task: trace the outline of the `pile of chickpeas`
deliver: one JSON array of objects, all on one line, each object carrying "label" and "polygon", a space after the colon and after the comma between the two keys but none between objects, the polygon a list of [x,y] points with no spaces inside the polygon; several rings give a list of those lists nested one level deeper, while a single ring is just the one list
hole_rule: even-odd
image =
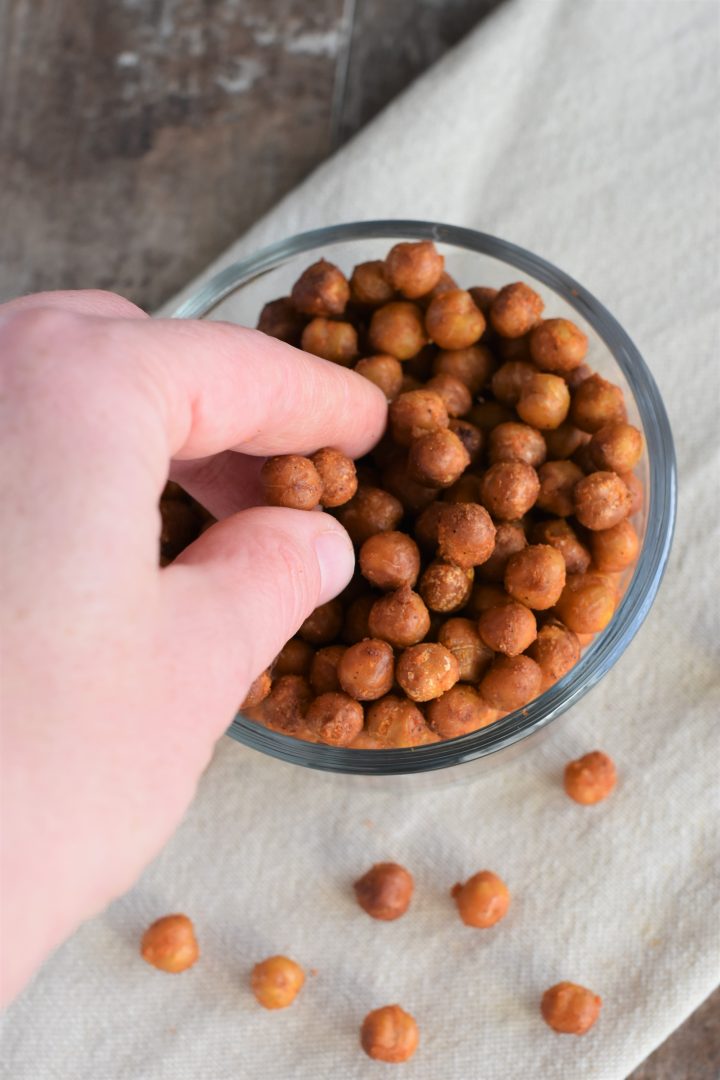
[{"label": "pile of chickpeas", "polygon": [[637,558],[640,542],[631,518],[642,505],[643,490],[633,471],[643,452],[642,432],[628,422],[622,390],[585,365],[588,341],[582,330],[566,318],[543,318],[544,300],[524,282],[462,290],[444,270],[444,259],[431,242],[397,243],[385,259],[358,264],[348,280],[338,267],[322,259],[306,269],[288,296],[266,304],[258,329],[335,363],[351,368],[380,387],[388,401],[388,430],[372,452],[355,463],[332,447],[308,456],[271,457],[261,470],[268,504],[311,510],[321,506],[345,526],[357,550],[357,571],[343,594],[316,609],[254,684],[241,707],[247,716],[273,730],[313,742],[360,749],[413,747],[468,734],[529,703],[574,667],[584,646],[607,626],[617,606],[625,574]]}]

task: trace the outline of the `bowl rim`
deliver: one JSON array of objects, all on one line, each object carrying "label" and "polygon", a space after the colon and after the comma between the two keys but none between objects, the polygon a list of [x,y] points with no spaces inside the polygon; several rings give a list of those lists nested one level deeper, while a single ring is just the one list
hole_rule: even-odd
[{"label": "bowl rim", "polygon": [[525,248],[483,232],[450,224],[404,219],[383,219],[334,225],[310,230],[270,245],[220,270],[180,303],[171,316],[175,318],[203,318],[231,293],[298,255],[326,246],[350,241],[380,239],[431,240],[503,261],[548,286],[573,308],[591,325],[625,376],[641,418],[646,445],[649,476],[648,506],[644,540],[631,581],[608,627],[591,644],[568,674],[523,709],[516,710],[484,729],[457,738],[420,747],[379,750],[353,750],[305,742],[262,727],[238,714],[227,733],[243,744],[287,762],[322,771],[366,776],[412,774],[444,769],[493,755],[536,734],[578,702],[614,665],[635,636],[652,606],[666,567],[675,528],[677,496],[676,458],[670,423],[658,388],[645,360],[625,330],[598,299],[567,273]]}]

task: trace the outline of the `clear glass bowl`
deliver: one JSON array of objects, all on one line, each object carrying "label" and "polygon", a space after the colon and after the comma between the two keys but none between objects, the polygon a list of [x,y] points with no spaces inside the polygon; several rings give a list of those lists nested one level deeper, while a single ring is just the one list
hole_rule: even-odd
[{"label": "clear glass bowl", "polygon": [[607,310],[575,280],[540,257],[493,236],[460,227],[417,221],[391,220],[344,224],[307,232],[271,246],[219,272],[178,307],[173,317],[217,319],[254,327],[264,302],[287,294],[304,268],[323,255],[349,273],[356,263],[380,257],[399,240],[431,239],[445,256],[447,271],[463,285],[499,286],[520,277],[543,294],[548,315],[571,317],[589,335],[589,366],[625,389],[630,421],[643,429],[646,451],[636,471],[645,487],[645,504],[635,524],[643,541],[639,558],[611,624],[588,647],[575,667],[560,681],[527,706],[512,713],[488,727],[462,737],[422,747],[386,750],[351,750],[304,742],[263,728],[238,714],[228,733],[239,742],[289,763],[333,773],[379,777],[408,774],[418,783],[420,774],[451,768],[463,778],[534,742],[536,736],[577,702],[610,670],[638,631],[655,598],[670,551],[676,511],[676,472],[673,440],[666,411],[650,371],[631,339]]}]

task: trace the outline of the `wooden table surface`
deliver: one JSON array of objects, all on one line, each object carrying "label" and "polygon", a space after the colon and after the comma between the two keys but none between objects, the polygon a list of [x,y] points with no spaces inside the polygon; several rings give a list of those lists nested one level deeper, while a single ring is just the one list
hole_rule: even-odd
[{"label": "wooden table surface", "polygon": [[[100,287],[119,291],[150,311],[173,293],[387,103],[397,93],[503,0],[117,0],[6,0],[0,8],[0,300],[39,289]],[[632,1080],[716,1080],[720,1074],[720,990],[632,1075]]]}]

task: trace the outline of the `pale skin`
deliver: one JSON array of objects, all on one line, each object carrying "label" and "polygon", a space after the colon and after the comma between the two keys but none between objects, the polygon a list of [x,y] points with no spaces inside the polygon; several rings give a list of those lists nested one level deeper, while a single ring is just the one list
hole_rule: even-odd
[{"label": "pale skin", "polygon": [[[225,324],[151,319],[128,301],[108,293],[90,291],[36,294],[0,306],[2,574],[1,789],[2,808],[1,917],[2,1001],[7,1001],[21,989],[51,951],[81,923],[129,888],[172,833],[192,800],[197,781],[252,681],[316,606],[336,595],[351,578],[355,558],[348,536],[331,515],[260,506],[258,470],[265,454],[305,453],[330,445],[356,457],[375,444],[385,425],[386,407],[382,392],[360,376],[254,332]],[[220,519],[170,566],[158,568],[159,496],[170,474]]]}]

